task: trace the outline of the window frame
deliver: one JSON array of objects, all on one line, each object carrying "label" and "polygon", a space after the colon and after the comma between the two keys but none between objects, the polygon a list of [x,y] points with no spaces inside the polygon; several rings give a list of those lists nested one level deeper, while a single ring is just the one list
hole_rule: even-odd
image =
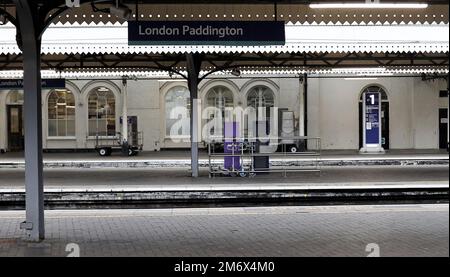
[{"label": "window frame", "polygon": [[[57,93],[57,89],[52,90],[48,93],[47,100],[46,112],[47,120],[47,139],[50,140],[72,140],[76,139],[77,135],[76,127],[77,117],[76,118],[77,113],[77,109],[76,105],[77,101],[75,94],[71,89],[67,88],[63,89],[60,90],[64,90],[72,95],[73,99],[73,106],[74,111],[73,118],[74,116],[73,122],[74,130],[73,135],[67,135],[67,121],[68,123],[69,119],[67,119],[67,107],[66,110],[66,118],[64,119],[66,122],[66,135],[62,136],[58,135],[58,129],[57,131],[57,135],[50,135],[50,120],[55,120],[58,124],[59,119],[58,118],[54,119],[50,119],[50,99],[54,93]],[[56,117],[58,117],[58,112],[56,109]],[[57,100],[57,104],[60,98],[58,96]],[[67,98],[66,100],[65,98],[66,102],[67,104]]]},{"label": "window frame", "polygon": [[[87,125],[86,129],[87,135],[86,139],[89,140],[94,140],[98,137],[109,139],[117,138],[118,136],[118,100],[119,102],[118,97],[112,88],[106,85],[102,84],[97,84],[94,86],[87,92],[85,100],[86,100],[86,117]],[[89,100],[93,92],[97,93],[100,88],[104,88],[108,90],[108,92],[110,92],[114,98],[114,126],[115,134],[113,135],[107,135],[109,134],[99,136],[98,134],[94,135],[90,135],[90,124],[91,120],[89,117],[89,108],[90,102]],[[98,110],[98,100],[97,98],[97,103],[96,110]],[[98,116],[95,121],[98,122]],[[98,98],[98,93],[97,95]]]}]

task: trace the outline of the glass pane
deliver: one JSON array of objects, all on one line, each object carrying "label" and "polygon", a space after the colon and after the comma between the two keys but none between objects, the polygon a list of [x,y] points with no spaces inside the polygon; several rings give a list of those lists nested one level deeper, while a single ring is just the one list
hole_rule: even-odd
[{"label": "glass pane", "polygon": [[67,120],[67,134],[65,135],[70,136],[75,136],[75,120]]},{"label": "glass pane", "polygon": [[67,119],[72,120],[76,119],[75,118],[75,107],[69,106],[67,108]]},{"label": "glass pane", "polygon": [[57,126],[58,130],[57,129],[58,135],[59,136],[66,136],[66,121],[64,120],[58,120]]},{"label": "glass pane", "polygon": [[116,128],[115,124],[115,120],[107,120],[107,135],[110,136],[114,136],[116,132],[115,133]]},{"label": "glass pane", "polygon": [[11,133],[15,133],[15,134],[19,133],[20,126],[19,117],[19,109],[17,108],[11,108],[10,113],[10,123]]},{"label": "glass pane", "polygon": [[104,87],[99,87],[90,92],[88,101],[89,103],[88,111],[89,125],[89,135],[100,135],[104,136],[109,135],[115,135],[115,106],[116,106],[114,93],[108,89]]},{"label": "glass pane", "polygon": [[388,100],[388,98],[387,94],[384,90],[383,88],[376,86],[372,86],[367,88],[366,88],[360,96],[360,101],[362,101],[363,93],[374,92],[380,92],[382,100]]},{"label": "glass pane", "polygon": [[[174,132],[178,135],[189,135],[190,125],[190,100],[189,91],[184,87],[179,86],[173,88],[167,93],[165,98],[166,128],[166,136],[170,136],[171,131],[175,124],[176,124]],[[177,113],[181,112],[185,112],[187,113],[183,116],[187,119],[180,121],[182,117],[178,116],[180,118],[171,118],[171,113],[178,107]],[[186,127],[186,121],[189,122]]]},{"label": "glass pane", "polygon": [[12,91],[8,94],[7,101],[6,99],[7,104],[19,104],[19,105],[23,104],[23,91]]},{"label": "glass pane", "polygon": [[48,121],[48,135],[51,136],[57,136],[57,128],[56,123],[57,125],[57,120],[52,119]]},{"label": "glass pane", "polygon": [[[70,90],[64,89],[58,89],[51,92],[48,99],[48,107],[49,129],[49,136],[74,136],[75,112],[75,99],[73,94]],[[73,128],[70,132],[67,130],[68,126],[68,120],[72,121]],[[50,120],[55,120],[53,121],[50,124]]]},{"label": "glass pane", "polygon": [[95,119],[91,120],[89,120],[89,136],[95,136],[97,133],[97,120]]}]

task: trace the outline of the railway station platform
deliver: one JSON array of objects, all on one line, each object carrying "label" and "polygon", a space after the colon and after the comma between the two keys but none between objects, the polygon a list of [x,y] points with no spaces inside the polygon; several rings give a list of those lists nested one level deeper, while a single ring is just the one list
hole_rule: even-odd
[{"label": "railway station platform", "polygon": [[[129,157],[116,153],[108,157],[100,157],[96,152],[52,152],[44,153],[44,166],[47,168],[190,168],[190,152],[186,150],[167,150],[156,152],[143,152],[136,156]],[[322,150],[318,165],[325,167],[330,166],[404,166],[411,165],[415,166],[426,165],[449,165],[449,153],[445,150],[389,150],[382,154],[361,154],[355,150]],[[0,154],[0,168],[24,168],[25,163],[22,152],[12,152],[10,153]],[[309,165],[317,159],[306,156],[306,157],[287,158],[293,166]],[[199,160],[199,166],[204,168],[208,166],[208,157],[206,151],[200,151]],[[270,162],[274,164],[278,162],[279,158],[271,158]]]},{"label": "railway station platform", "polygon": [[130,210],[100,210],[46,211],[46,240],[38,244],[27,243],[25,232],[18,228],[25,215],[25,211],[0,211],[0,256],[13,256],[18,257],[31,256],[65,257],[72,253],[73,246],[77,247],[79,257],[144,256],[173,257],[265,257],[269,256],[284,257],[324,257],[365,257],[371,254],[370,245],[376,244],[381,257],[399,256],[406,257],[449,257],[449,212],[448,203],[438,205],[336,206],[292,207],[225,208]]}]

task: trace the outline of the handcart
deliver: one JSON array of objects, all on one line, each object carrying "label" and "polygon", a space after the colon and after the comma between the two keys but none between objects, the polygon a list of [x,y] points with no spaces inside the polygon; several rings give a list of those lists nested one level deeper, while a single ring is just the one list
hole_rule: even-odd
[{"label": "handcart", "polygon": [[125,155],[130,156],[134,156],[138,154],[143,148],[143,132],[138,132],[135,134],[130,134],[128,144],[124,145],[121,133],[117,132],[115,136],[102,136],[96,135],[95,149],[100,156],[110,156],[114,152],[121,152]]}]

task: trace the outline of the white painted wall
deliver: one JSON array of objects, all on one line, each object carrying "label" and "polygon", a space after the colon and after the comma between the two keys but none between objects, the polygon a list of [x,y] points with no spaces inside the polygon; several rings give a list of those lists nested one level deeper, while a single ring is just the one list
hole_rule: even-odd
[{"label": "white painted wall", "polygon": [[[358,104],[361,91],[368,85],[380,85],[386,90],[390,103],[390,149],[435,149],[439,147],[438,120],[438,108],[447,108],[448,98],[439,98],[439,91],[446,89],[446,81],[423,82],[420,78],[399,78],[388,77],[375,80],[345,80],[341,78],[308,78],[308,135],[322,137],[322,149],[359,149],[359,131]],[[134,81],[130,80],[128,84],[128,115],[138,117],[138,130],[144,133],[144,150],[151,151],[166,147],[177,146],[164,140],[164,94],[171,81],[145,80]],[[44,148],[51,149],[65,148],[70,149],[78,149],[93,148],[94,139],[87,139],[87,95],[94,86],[106,85],[104,81],[70,80],[68,87],[76,96],[76,138],[47,138],[47,99],[49,91],[43,91],[43,134]],[[246,106],[246,94],[254,85],[267,85],[273,89],[278,107],[294,111],[296,122],[303,116],[300,96],[303,90],[298,78],[254,79],[235,78],[227,81],[235,94],[235,104]],[[0,91],[0,149],[7,149],[6,95],[9,91]],[[116,95],[116,112],[117,130],[120,130],[119,119],[121,115],[121,80],[107,82],[109,87],[114,88]],[[201,82],[199,95],[203,96],[211,86],[223,84],[224,80]]]},{"label": "white painted wall", "polygon": [[347,80],[340,78],[310,78],[308,96],[308,131],[310,136],[318,136],[322,138],[322,149],[359,149],[359,134],[358,103],[360,94],[365,87],[372,85],[381,86],[387,92],[390,105],[390,149],[435,149],[439,147],[438,126],[438,107],[446,107],[447,98],[439,98],[439,91],[447,88],[444,80],[429,82],[423,82],[420,78],[404,77],[400,78],[386,77],[373,80],[363,80],[359,79]]},{"label": "white painted wall", "polygon": [[413,106],[415,111],[414,116],[414,128],[412,132],[415,148],[424,149],[433,149],[439,147],[439,127],[438,112],[439,108],[448,108],[448,98],[439,98],[439,91],[446,89],[446,82],[443,80],[431,82],[424,82],[419,79],[414,79],[414,99]]}]

